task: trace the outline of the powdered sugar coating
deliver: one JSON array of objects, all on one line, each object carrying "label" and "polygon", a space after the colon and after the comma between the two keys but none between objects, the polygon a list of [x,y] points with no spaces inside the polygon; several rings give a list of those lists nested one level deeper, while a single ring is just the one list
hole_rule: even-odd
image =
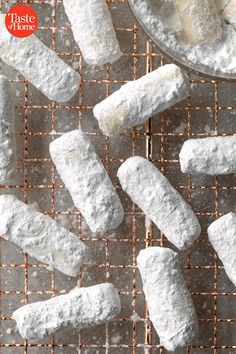
[{"label": "powdered sugar coating", "polygon": [[0,213],[1,217],[0,230],[0,235],[6,240],[16,244],[31,256],[53,268],[57,269],[63,273],[70,276],[77,276],[81,265],[90,262],[90,250],[85,244],[80,241],[78,237],[62,227],[55,221],[49,217],[41,213],[36,211],[32,208],[19,200],[14,195],[0,195]]},{"label": "powdered sugar coating", "polygon": [[6,77],[0,74],[0,184],[13,184],[15,179],[17,166],[16,151],[15,126],[15,106],[12,92],[10,83]]},{"label": "powdered sugar coating", "polygon": [[208,228],[208,236],[211,243],[223,264],[227,275],[236,287],[236,266],[235,268],[236,260],[236,213],[231,212],[221,217],[212,223]]},{"label": "powdered sugar coating", "polygon": [[[151,35],[153,40],[160,44],[167,53],[187,65],[206,74],[230,77],[236,75],[236,32],[234,27],[226,22],[222,20],[222,35],[221,39],[216,41],[214,45],[206,43],[196,45],[186,42],[183,37],[182,28],[173,0],[165,1],[167,0],[129,0],[135,11],[139,19]],[[227,1],[221,0],[214,1],[216,2],[218,13],[223,17],[221,12],[227,4]]]},{"label": "powdered sugar coating", "polygon": [[221,25],[221,20],[219,15],[218,15],[214,0],[174,0],[175,4],[182,26],[186,40],[192,43],[202,43],[207,42],[212,43],[216,40],[220,38],[222,34]]},{"label": "powdered sugar coating", "polygon": [[50,144],[50,153],[53,161],[66,187],[69,191],[76,207],[80,210],[92,232],[101,234],[109,230],[116,229],[122,221],[124,213],[120,200],[104,167],[98,157],[88,137],[79,130],[74,130],[61,136]]},{"label": "powdered sugar coating", "polygon": [[17,70],[38,89],[50,99],[59,102],[68,102],[75,94],[78,91],[80,83],[80,75],[76,72],[68,65],[57,56],[55,52],[47,47],[34,35],[24,38],[18,38],[11,35],[7,30],[5,26],[5,15],[0,15],[0,30],[1,34],[0,39],[0,58],[8,64]]},{"label": "powdered sugar coating", "polygon": [[121,308],[118,292],[112,284],[106,283],[101,284],[85,288],[81,288],[77,287],[73,289],[67,294],[58,296],[51,299],[30,304],[24,306],[15,311],[12,315],[13,319],[17,322],[17,326],[22,337],[25,339],[44,338],[64,329],[78,329],[90,327],[107,322],[119,315]]},{"label": "powdered sugar coating", "polygon": [[65,11],[72,25],[73,35],[81,50],[84,58],[87,63],[91,65],[102,65],[108,63],[112,63],[120,58],[122,54],[119,45],[113,25],[111,15],[107,5],[106,0],[63,0]]},{"label": "powdered sugar coating", "polygon": [[149,161],[139,156],[135,156],[126,160],[119,169],[117,174],[122,187],[143,212],[149,217],[172,243],[179,249],[185,249],[191,246],[200,234],[201,228],[197,218],[196,217],[190,207],[181,196],[170,184],[166,177]]},{"label": "powdered sugar coating", "polygon": [[164,110],[182,100],[188,96],[190,86],[188,76],[182,72],[180,68],[173,64],[168,64],[144,76],[135,81],[131,81],[124,85],[117,91],[95,106],[93,111],[95,116],[99,123],[100,128],[104,133],[106,135],[110,136],[118,134],[124,131],[128,130],[137,125],[142,124],[150,117],[155,114]]},{"label": "powdered sugar coating", "polygon": [[225,137],[210,137],[199,139],[192,139],[188,140],[184,143],[180,152],[180,159],[181,171],[184,173],[194,174],[195,173],[202,173],[212,175],[221,175],[233,173],[236,173],[236,136],[229,136]]},{"label": "powdered sugar coating", "polygon": [[143,287],[151,321],[160,338],[160,344],[164,346],[168,351],[173,351],[177,348],[192,344],[196,344],[198,337],[198,323],[196,314],[191,297],[186,287],[185,282],[180,267],[178,254],[168,248],[156,247],[150,247],[139,252],[137,259],[137,264],[142,277]]},{"label": "powdered sugar coating", "polygon": [[222,15],[227,22],[230,23],[236,30],[236,0],[230,0],[223,10]]}]

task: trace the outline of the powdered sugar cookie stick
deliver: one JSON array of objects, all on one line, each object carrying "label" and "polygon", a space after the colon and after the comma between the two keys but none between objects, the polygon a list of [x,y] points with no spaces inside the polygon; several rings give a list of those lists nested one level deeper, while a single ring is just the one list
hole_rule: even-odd
[{"label": "powdered sugar cookie stick", "polygon": [[17,165],[16,154],[15,126],[15,116],[14,103],[13,96],[10,83],[5,76],[0,75],[0,184],[9,184],[13,183],[15,178]]},{"label": "powdered sugar cookie stick", "polygon": [[201,173],[211,175],[221,175],[225,174],[236,173],[236,136],[229,136],[225,137],[209,137],[201,139],[191,139],[186,141],[183,145],[179,155],[180,159],[181,171],[184,173],[194,174],[195,173]]},{"label": "powdered sugar cookie stick", "polygon": [[111,320],[115,317],[119,315],[121,308],[118,292],[112,284],[106,283],[101,284],[85,288],[76,287],[67,294],[55,297],[46,301],[35,302],[24,306],[20,308],[13,313],[13,318],[17,322],[17,326],[21,335],[24,339],[43,338],[64,329],[79,329],[86,328],[105,323]]},{"label": "powdered sugar cookie stick", "polygon": [[198,335],[198,323],[196,314],[190,294],[186,288],[184,278],[180,269],[179,258],[177,253],[167,248],[157,247],[151,247],[139,252],[137,259],[137,263],[142,279],[144,292],[151,320],[156,331],[160,338],[160,344],[164,346],[168,351],[173,351],[177,348],[197,343]]},{"label": "powdered sugar cookie stick", "polygon": [[34,35],[24,38],[18,38],[11,35],[7,30],[5,26],[5,16],[0,14],[0,58],[9,65],[17,70],[38,89],[50,99],[59,102],[67,102],[73,97],[78,90],[80,83],[80,75],[76,72],[62,60],[57,56],[55,52],[47,47]]},{"label": "powdered sugar cookie stick", "polygon": [[41,213],[36,211],[32,208],[19,200],[14,195],[0,195],[0,235],[6,240],[16,244],[31,256],[53,268],[57,269],[63,273],[70,276],[76,276],[79,272],[81,264],[89,263],[90,255],[90,251],[88,247],[80,241],[78,237],[67,230],[51,218]]},{"label": "powdered sugar cookie stick", "polygon": [[222,15],[225,20],[229,23],[236,29],[236,0],[231,0],[227,5],[222,12]]},{"label": "powdered sugar cookie stick", "polygon": [[56,166],[58,172],[66,187],[69,191],[76,207],[80,210],[92,232],[100,234],[118,227],[123,218],[123,208],[115,189],[112,184],[110,179],[107,174],[105,169],[98,157],[90,141],[82,131],[78,130],[74,130],[61,136],[50,144],[50,152],[52,159]]},{"label": "powdered sugar cookie stick", "polygon": [[143,124],[148,118],[166,109],[187,97],[189,92],[189,81],[188,76],[181,71],[182,70],[173,64],[167,64],[148,74],[135,81],[131,81],[124,85],[117,91],[98,104],[94,108],[94,115],[98,121],[100,128],[104,133],[106,135],[111,136],[122,132],[128,130],[137,125]]},{"label": "powdered sugar cookie stick", "polygon": [[221,37],[222,33],[221,26],[221,20],[216,8],[214,0],[175,0],[175,4],[182,26],[185,38],[189,42],[194,44],[198,44],[206,42],[213,42]]},{"label": "powdered sugar cookie stick", "polygon": [[65,11],[72,26],[73,35],[81,50],[84,58],[87,63],[91,65],[102,65],[106,63],[112,63],[120,58],[122,54],[119,45],[113,25],[111,15],[107,5],[106,0],[63,0]]},{"label": "powdered sugar cookie stick", "polygon": [[229,2],[231,0],[214,0],[216,8],[217,8],[217,11],[220,15],[221,10],[222,12],[223,10]]},{"label": "powdered sugar cookie stick", "polygon": [[139,156],[135,156],[126,160],[119,169],[117,174],[120,182],[123,189],[138,206],[153,222],[176,247],[180,249],[185,249],[191,246],[200,234],[201,230],[198,220],[191,209],[191,208],[174,188],[170,184],[166,177],[149,161]]},{"label": "powdered sugar cookie stick", "polygon": [[236,226],[236,214],[231,212],[221,217],[217,220],[212,223],[208,228],[208,236],[211,243],[223,264],[226,273],[229,278],[233,283],[236,287]]}]

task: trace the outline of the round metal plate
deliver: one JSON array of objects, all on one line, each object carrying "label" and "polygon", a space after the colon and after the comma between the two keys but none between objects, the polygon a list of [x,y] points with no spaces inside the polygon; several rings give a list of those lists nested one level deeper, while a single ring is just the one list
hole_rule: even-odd
[{"label": "round metal plate", "polygon": [[[161,42],[158,37],[157,24],[158,19],[155,20],[155,16],[158,12],[158,8],[160,7],[160,1],[156,0],[128,0],[131,8],[135,15],[138,21],[144,30],[150,38],[157,46],[163,54],[173,62],[187,70],[189,70],[195,74],[207,77],[213,80],[236,81],[236,74],[228,74],[218,71],[213,70],[210,66],[203,65],[202,63],[191,63],[186,57],[183,53],[174,51],[170,48],[165,45],[165,43]],[[148,20],[152,17],[152,21]]]}]

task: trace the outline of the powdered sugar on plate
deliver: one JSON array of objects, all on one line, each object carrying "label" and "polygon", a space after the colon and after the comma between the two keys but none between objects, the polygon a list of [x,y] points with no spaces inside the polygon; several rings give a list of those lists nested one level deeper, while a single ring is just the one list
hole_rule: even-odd
[{"label": "powdered sugar on plate", "polygon": [[138,19],[146,31],[157,45],[168,55],[185,65],[197,71],[210,75],[228,78],[236,78],[236,31],[234,27],[223,19],[222,12],[225,7],[229,2],[229,0],[215,0],[218,11],[222,18],[222,38],[214,43],[194,45],[190,44],[183,40],[183,35],[180,21],[174,5],[174,0],[129,0],[132,7]]}]

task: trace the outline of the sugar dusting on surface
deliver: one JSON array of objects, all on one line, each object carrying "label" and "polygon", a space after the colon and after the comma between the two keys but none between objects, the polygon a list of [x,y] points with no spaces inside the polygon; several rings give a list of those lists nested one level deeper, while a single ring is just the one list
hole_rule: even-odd
[{"label": "sugar dusting on surface", "polygon": [[[222,18],[222,39],[217,41],[213,44],[192,45],[186,42],[182,39],[181,24],[174,5],[174,0],[130,0],[130,1],[147,30],[152,34],[153,39],[164,44],[170,54],[177,54],[186,64],[194,67],[198,70],[202,70],[210,74],[236,74],[236,29]],[[230,0],[215,0],[219,15]]]},{"label": "sugar dusting on surface", "polygon": [[140,322],[138,321],[142,321],[141,320],[140,316],[136,313],[134,313],[131,317],[130,315],[130,319],[135,323]]}]

